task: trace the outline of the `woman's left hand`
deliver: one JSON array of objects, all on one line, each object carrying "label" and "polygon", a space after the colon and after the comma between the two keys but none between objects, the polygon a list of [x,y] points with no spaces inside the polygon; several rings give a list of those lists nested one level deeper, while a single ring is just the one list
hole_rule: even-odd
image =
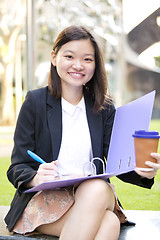
[{"label": "woman's left hand", "polygon": [[153,169],[152,171],[144,171],[140,170],[137,168],[135,168],[135,172],[140,175],[140,176],[145,177],[149,179],[150,179],[156,176],[157,173],[160,168],[160,154],[156,153],[151,153],[151,156],[157,160],[157,163],[149,162],[151,161],[146,161],[145,164],[149,167]]}]

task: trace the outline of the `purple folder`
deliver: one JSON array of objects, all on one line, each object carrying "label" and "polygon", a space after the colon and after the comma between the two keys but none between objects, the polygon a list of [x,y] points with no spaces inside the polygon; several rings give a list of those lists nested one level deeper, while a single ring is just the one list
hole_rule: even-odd
[{"label": "purple folder", "polygon": [[25,193],[53,189],[62,187],[71,186],[77,183],[80,183],[86,180],[96,178],[107,179],[113,176],[119,175],[133,170],[135,162],[134,144],[134,140],[132,134],[137,130],[143,129],[144,130],[148,130],[149,128],[151,118],[155,95],[155,90],[149,93],[138,99],[118,108],[117,108],[113,126],[112,134],[111,139],[107,161],[106,173],[98,175],[78,178],[74,178],[63,180],[58,180],[50,182],[43,183],[25,191]]},{"label": "purple folder", "polygon": [[116,173],[134,169],[135,160],[134,145],[134,140],[132,136],[135,130],[148,130],[149,128],[151,118],[155,95],[155,91],[152,91],[144,96],[123,106],[117,108],[113,127],[111,139],[108,156],[107,161],[107,172],[110,173],[116,172]]}]

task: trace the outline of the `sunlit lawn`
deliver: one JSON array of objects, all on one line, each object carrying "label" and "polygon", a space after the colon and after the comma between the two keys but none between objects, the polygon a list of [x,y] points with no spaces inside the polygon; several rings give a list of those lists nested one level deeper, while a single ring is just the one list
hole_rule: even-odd
[{"label": "sunlit lawn", "polygon": [[13,197],[13,195],[15,191],[13,186],[9,182],[6,175],[6,170],[7,172],[8,167],[10,164],[10,158],[8,157],[2,157],[4,158],[0,158],[0,173],[1,171],[0,178],[0,205],[9,205],[11,201],[11,200]]},{"label": "sunlit lawn", "polygon": [[123,182],[118,179],[119,178],[113,177],[111,180],[112,184],[114,184],[116,191],[117,194],[124,209],[128,209],[128,210],[132,209],[139,210],[153,210],[160,211],[160,171],[156,177],[155,182],[151,190],[139,187],[129,184]]},{"label": "sunlit lawn", "polygon": [[[155,183],[151,190],[146,189],[142,188],[129,184],[125,183],[121,181],[115,177],[111,178],[111,182],[115,185],[116,192],[122,204],[125,209],[131,209],[152,210],[160,210],[160,170],[159,172],[155,179]],[[4,158],[0,158],[0,168],[1,172],[0,177],[0,205],[9,205],[14,194],[15,190],[12,185],[8,181],[6,176],[6,172],[10,163],[10,161],[9,157],[2,157]],[[159,131],[160,133],[160,120],[152,120],[151,124],[150,129]],[[159,145],[159,149],[158,150],[160,154],[160,143]]]}]

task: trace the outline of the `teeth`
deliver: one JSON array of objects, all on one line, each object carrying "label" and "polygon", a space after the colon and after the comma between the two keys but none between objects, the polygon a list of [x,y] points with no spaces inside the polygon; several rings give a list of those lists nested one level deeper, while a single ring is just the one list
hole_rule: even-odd
[{"label": "teeth", "polygon": [[70,73],[70,75],[77,76],[82,76],[84,74],[76,73]]}]

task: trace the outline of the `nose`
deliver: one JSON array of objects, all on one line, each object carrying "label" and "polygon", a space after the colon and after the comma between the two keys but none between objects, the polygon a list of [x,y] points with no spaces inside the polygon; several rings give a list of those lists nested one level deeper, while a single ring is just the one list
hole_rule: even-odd
[{"label": "nose", "polygon": [[80,71],[84,69],[84,67],[80,60],[76,60],[73,65],[72,67],[77,70]]}]

